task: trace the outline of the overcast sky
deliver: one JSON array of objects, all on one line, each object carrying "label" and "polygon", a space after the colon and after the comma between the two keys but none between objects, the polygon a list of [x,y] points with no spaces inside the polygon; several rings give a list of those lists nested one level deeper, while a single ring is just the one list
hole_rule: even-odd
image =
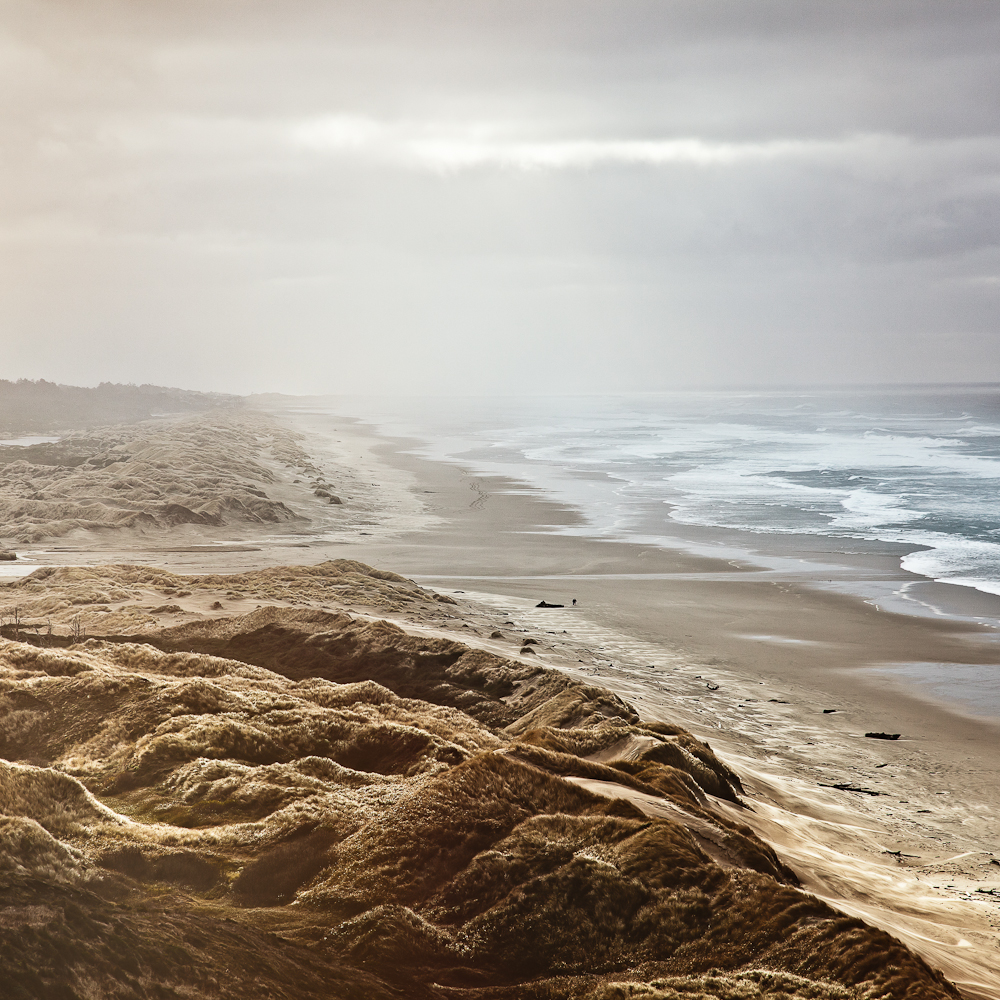
[{"label": "overcast sky", "polygon": [[993,0],[564,0],[163,0],[0,0],[0,377],[45,378],[67,383],[148,382],[227,391],[493,393],[653,390],[702,385],[1000,380],[1000,4]]}]

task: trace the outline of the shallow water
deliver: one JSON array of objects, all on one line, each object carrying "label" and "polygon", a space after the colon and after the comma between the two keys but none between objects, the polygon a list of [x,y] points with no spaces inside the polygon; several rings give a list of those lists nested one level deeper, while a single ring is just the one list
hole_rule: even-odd
[{"label": "shallow water", "polygon": [[39,564],[26,564],[18,562],[0,562],[0,578],[17,578],[29,575],[32,572],[39,568]]},{"label": "shallow water", "polygon": [[994,388],[925,388],[844,392],[822,391],[669,394],[536,400],[367,400],[357,407],[360,416],[375,420],[385,432],[422,438],[421,454],[528,481],[579,507],[589,522],[581,531],[667,543],[680,525],[729,529],[764,537],[807,536],[904,544],[901,568],[929,579],[1000,595],[1000,393]]},{"label": "shallow water", "polygon": [[877,667],[877,672],[895,680],[903,682],[910,690],[921,690],[934,699],[952,704],[969,714],[994,720],[1000,719],[1000,666],[946,663],[919,662]]}]

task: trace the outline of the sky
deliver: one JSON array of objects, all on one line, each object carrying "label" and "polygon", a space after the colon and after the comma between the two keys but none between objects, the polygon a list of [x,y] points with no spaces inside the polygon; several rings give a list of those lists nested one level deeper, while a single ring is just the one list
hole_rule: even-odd
[{"label": "sky", "polygon": [[244,393],[543,394],[656,391],[687,387],[1000,381],[1000,3],[990,0],[362,0],[0,0],[0,378],[42,378],[70,384],[141,382]]}]

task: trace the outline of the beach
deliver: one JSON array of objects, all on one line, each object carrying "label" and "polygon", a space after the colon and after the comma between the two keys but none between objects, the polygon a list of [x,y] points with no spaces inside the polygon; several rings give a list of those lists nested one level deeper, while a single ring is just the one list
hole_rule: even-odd
[{"label": "beach", "polygon": [[[386,439],[356,421],[289,405],[271,406],[268,412],[302,449],[295,462],[286,465],[257,430],[254,459],[269,476],[264,492],[293,516],[276,524],[186,524],[166,534],[130,527],[31,543],[18,552],[23,565],[147,564],[186,574],[228,574],[346,559],[393,571],[454,602],[375,608],[363,594],[336,604],[349,614],[392,621],[414,636],[454,640],[514,661],[554,668],[575,679],[611,690],[650,722],[683,725],[742,777],[748,809],[713,798],[713,809],[754,830],[794,871],[806,889],[839,910],[891,932],[972,997],[1000,998],[1000,868],[997,722],[955,708],[879,671],[890,663],[995,664],[995,634],[983,625],[927,615],[902,615],[798,575],[711,552],[710,533],[701,533],[698,552],[587,536],[580,513],[522,482],[474,474],[460,465],[427,461],[414,454],[414,442]],[[122,633],[183,623],[211,612],[209,596],[194,595],[158,609],[122,599],[85,613],[90,634]],[[890,560],[861,552],[841,573],[894,581],[901,572]],[[214,593],[226,614],[250,614],[260,600]],[[343,502],[335,504],[314,492],[320,482]],[[590,791],[602,794],[599,779],[578,778]],[[286,589],[278,601],[291,608],[298,602]],[[899,734],[898,739],[867,738],[865,733]],[[301,478],[303,455],[313,478]]]},{"label": "beach", "polygon": [[[561,667],[582,670],[658,718],[676,720],[707,741],[748,781],[760,804],[759,813],[743,818],[790,859],[811,889],[898,935],[973,995],[1000,996],[1000,865],[1000,785],[1000,723],[905,685],[878,666],[914,662],[989,664],[999,661],[995,633],[987,627],[924,614],[904,615],[801,578],[684,552],[552,532],[581,521],[579,515],[520,483],[474,475],[460,467],[421,461],[410,442],[367,442],[390,468],[405,471],[438,524],[427,530],[375,541],[360,537],[335,552],[393,568],[448,594],[533,616],[566,643],[542,654]],[[899,581],[899,564],[860,555],[861,577]],[[323,417],[296,416],[296,425],[315,436],[314,452],[322,449]],[[569,605],[575,597],[578,606],[543,612],[531,610],[540,601]],[[878,796],[829,788],[839,783],[879,792]],[[865,738],[865,732],[900,734],[898,741]],[[968,598],[975,610],[988,599],[971,591]]]}]

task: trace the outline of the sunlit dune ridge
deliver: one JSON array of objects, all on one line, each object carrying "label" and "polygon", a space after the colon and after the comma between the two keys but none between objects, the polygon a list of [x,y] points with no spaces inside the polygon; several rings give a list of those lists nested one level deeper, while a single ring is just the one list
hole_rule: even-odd
[{"label": "sunlit dune ridge", "polygon": [[[703,743],[675,725],[646,723],[616,695],[539,665],[503,658],[450,639],[419,637],[386,620],[291,604],[292,594],[346,593],[375,607],[442,607],[434,596],[401,577],[344,562],[219,577],[182,577],[142,567],[41,571],[8,590],[67,617],[81,595],[102,593],[140,609],[108,622],[118,627],[81,643],[58,631],[0,645],[0,924],[0,976],[10,997],[466,997],[470,998],[769,997],[958,997],[954,988],[899,942],[801,892],[791,871],[749,828],[716,812],[713,800],[741,801],[741,780]],[[274,593],[277,600],[240,614],[196,615],[165,627],[177,614],[151,607],[167,590],[196,596],[209,590],[240,595]],[[629,799],[661,804],[655,817]]]}]

